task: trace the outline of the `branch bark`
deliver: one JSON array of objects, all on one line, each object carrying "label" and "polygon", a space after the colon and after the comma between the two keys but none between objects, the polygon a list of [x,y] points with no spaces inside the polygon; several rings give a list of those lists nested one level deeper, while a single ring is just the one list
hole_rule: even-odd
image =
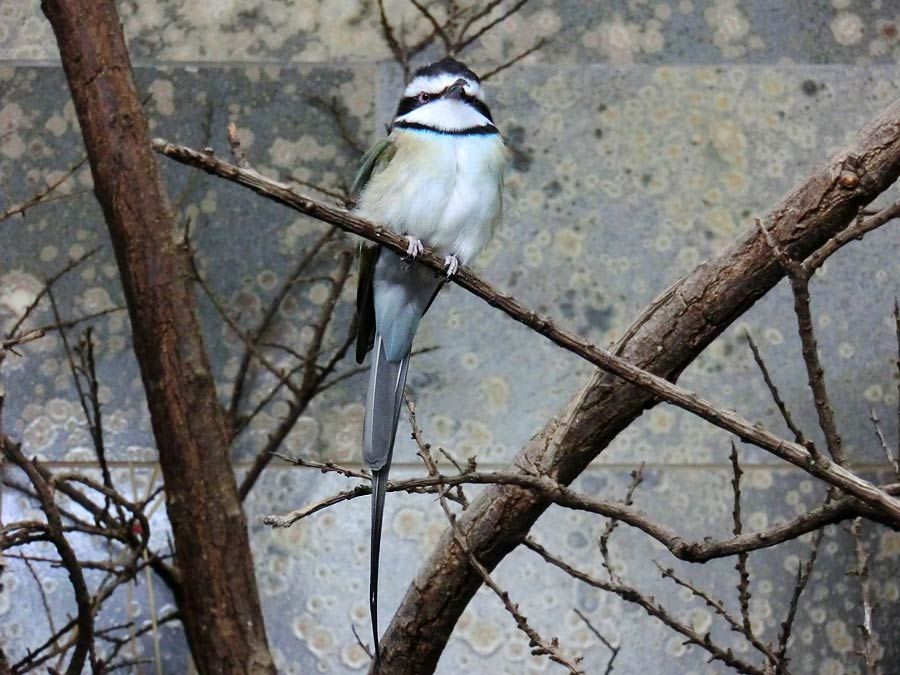
[{"label": "branch bark", "polygon": [[229,438],[202,340],[185,252],[173,243],[174,218],[149,145],[148,125],[136,89],[119,19],[113,1],[42,0],[42,9],[54,29],[88,154],[98,201],[102,207],[116,255],[131,320],[135,353],[141,369],[166,488],[168,516],[172,526],[183,589],[179,604],[195,664],[200,673],[275,673],[267,644],[246,527],[229,455]]}]

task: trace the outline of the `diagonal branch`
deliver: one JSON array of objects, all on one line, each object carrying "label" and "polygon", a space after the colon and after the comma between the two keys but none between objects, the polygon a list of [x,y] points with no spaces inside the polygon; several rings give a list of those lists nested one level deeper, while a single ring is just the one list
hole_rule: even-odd
[{"label": "diagonal branch", "polygon": [[[750,443],[758,446],[870,504],[900,523],[900,501],[885,493],[871,483],[824,457],[814,457],[804,446],[781,438],[731,411],[721,408],[698,396],[630,363],[625,359],[583,341],[574,335],[557,327],[552,320],[529,309],[509,295],[499,292],[467,268],[461,268],[451,280],[509,316],[548,338],[556,344],[653,395],[686,410]],[[349,232],[359,235],[404,255],[408,244],[405,238],[346,211],[299,195],[290,186],[265,178],[256,171],[243,169],[212,156],[157,139],[153,141],[153,148],[169,157],[245,186],[266,197]],[[438,272],[444,269],[443,259],[428,248],[417,260]]]},{"label": "diagonal branch", "polygon": [[[760,232],[754,228],[670,287],[665,294],[640,315],[613,351],[627,363],[672,380],[719,334],[784,276]],[[852,223],[861,209],[894,182],[900,172],[900,102],[895,102],[863,128],[853,141],[819,166],[763,219],[774,240],[794,259],[804,259]],[[455,546],[452,533],[446,532],[401,605],[384,641],[383,664],[398,673],[431,673],[455,623],[482,581]],[[662,387],[649,391],[600,371],[520,453],[520,458],[539,461],[554,478],[564,483],[572,481],[632,420],[659,400]],[[544,496],[513,487],[496,485],[484,490],[460,518],[476,558],[490,569],[518,544],[549,503]],[[232,180],[397,251],[405,250],[405,242],[344,212],[322,206],[258,176],[157,140],[154,149]],[[475,289],[472,274],[463,269],[455,281],[470,290]],[[533,324],[545,335],[553,324],[539,320]],[[824,458],[817,466],[831,473],[832,463]],[[429,255],[423,258],[435,268],[442,262]],[[779,449],[797,450],[800,445],[785,443]],[[804,448],[796,456],[808,461],[810,453]],[[851,169],[857,180],[841,180]]]}]

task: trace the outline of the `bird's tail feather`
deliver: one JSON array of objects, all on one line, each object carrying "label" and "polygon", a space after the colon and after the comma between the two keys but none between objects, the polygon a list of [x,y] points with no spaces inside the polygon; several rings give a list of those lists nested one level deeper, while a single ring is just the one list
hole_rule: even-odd
[{"label": "bird's tail feather", "polygon": [[363,459],[366,466],[372,470],[372,491],[370,581],[370,607],[376,662],[380,657],[378,623],[377,619],[378,577],[383,511],[386,488],[409,362],[408,354],[399,361],[394,362],[387,359],[381,337],[377,335],[372,351],[363,436]]}]

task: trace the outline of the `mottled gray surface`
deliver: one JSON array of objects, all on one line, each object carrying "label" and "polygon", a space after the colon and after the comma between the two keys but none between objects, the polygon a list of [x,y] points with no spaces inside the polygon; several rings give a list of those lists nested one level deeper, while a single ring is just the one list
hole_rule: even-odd
[{"label": "mottled gray surface", "polygon": [[[899,12],[890,1],[739,2],[735,0],[576,2],[530,2],[523,14],[473,46],[465,56],[484,71],[546,36],[551,45],[488,82],[495,116],[514,150],[504,225],[475,267],[499,287],[602,346],[616,339],[652,297],[752,224],[802,176],[898,94]],[[227,154],[224,125],[235,120],[252,163],[261,173],[339,188],[352,174],[358,150],[379,135],[396,99],[400,79],[379,36],[373,2],[255,2],[119,2],[142,92],[148,93],[154,135]],[[414,359],[409,384],[426,438],[462,459],[475,454],[484,468],[505,463],[589,377],[589,367],[454,287],[437,299],[416,344],[440,348]],[[268,630],[282,672],[360,672],[366,663],[348,627],[354,621],[367,636],[367,504],[341,504],[285,532],[263,527],[261,516],[294,508],[346,487],[344,480],[277,466],[254,491],[247,506]],[[818,336],[842,432],[853,460],[875,466],[882,459],[866,416],[875,408],[891,441],[897,437],[897,381],[891,308],[898,286],[900,234],[890,226],[841,251],[812,282]],[[690,538],[726,535],[730,527],[729,436],[669,406],[659,406],[622,433],[577,485],[593,495],[620,496],[636,463],[651,463],[636,503]],[[83,148],[50,32],[33,1],[0,0],[0,213],[48,183],[82,156]],[[323,227],[220,181],[165,162],[164,171],[183,223],[190,220],[201,269],[231,312],[249,328],[290,265]],[[43,278],[96,245],[101,251],[62,283],[57,295],[64,318],[81,316],[124,302],[99,210],[90,194],[90,171],[83,169],[59,191],[66,196],[0,225],[0,328],[6,329],[39,289]],[[571,581],[519,550],[499,567],[498,578],[539,629],[585,657],[588,672],[603,672],[608,655],[571,611],[576,606],[622,648],[617,672],[725,672],[638,610]],[[803,428],[814,435],[815,415],[805,383],[788,288],[783,283],[716,341],[683,375],[680,383],[779,432],[785,431],[746,347],[745,330],[752,332]],[[92,460],[89,437],[57,335],[30,344],[4,363],[4,430],[23,440],[25,451],[57,465]],[[845,574],[853,552],[846,531],[831,527],[799,618],[793,665],[801,673],[861,673],[856,659],[858,584]],[[130,494],[128,462],[139,462],[138,480],[150,483],[155,453],[126,318],[120,311],[95,321],[108,444],[117,482]],[[483,589],[464,616],[440,664],[439,673],[556,672],[556,666],[528,655],[527,645],[495,598]],[[388,502],[382,588],[383,624],[444,527],[443,515],[431,497],[392,495]],[[356,376],[318,397],[285,444],[288,452],[345,462],[358,462],[364,378]],[[820,503],[822,489],[760,450],[745,448],[745,525],[757,530]],[[737,640],[704,608],[661,580],[652,560],[673,566],[669,553],[622,527],[612,542],[626,578],[728,645]],[[754,622],[770,640],[778,631],[801,542],[752,555]],[[13,560],[0,599],[0,635],[13,660],[46,626],[30,576]],[[534,536],[564,557],[602,577],[596,542],[603,519],[554,509],[541,520]],[[867,528],[888,673],[900,662],[890,627],[897,623],[899,536]],[[301,283],[280,312],[273,337],[300,351],[310,340],[309,321],[328,290],[321,280]],[[223,398],[229,394],[242,346],[201,298],[207,341]],[[673,565],[736,608],[732,561],[703,566]],[[287,408],[279,402],[258,418],[235,448],[238,460],[250,459]],[[161,629],[166,673],[187,672],[180,628]],[[422,474],[404,421],[397,444],[398,475]],[[328,346],[341,340],[352,310],[352,283],[343,296]],[[58,572],[47,574],[53,606],[68,607],[69,587]],[[11,521],[31,507],[7,493],[2,517]],[[411,4],[386,2],[391,16],[412,26]],[[115,623],[128,612],[123,591],[103,619]],[[134,590],[139,621],[150,616],[144,583]],[[162,508],[155,515],[154,541],[166,546]],[[325,108],[336,100],[351,144]],[[312,277],[330,268],[340,242],[330,247]],[[156,583],[156,611],[172,602]],[[256,399],[273,381],[260,371]],[[271,353],[278,366],[293,363],[288,353]],[[53,321],[46,306],[32,324]],[[139,647],[152,654],[148,636]]]},{"label": "mottled gray surface", "polygon": [[[588,64],[600,61],[616,63],[835,63],[846,64],[895,63],[900,57],[900,11],[892,0],[681,0],[615,0],[600,3],[589,0],[547,0],[529,3],[521,12],[471,47],[470,59],[500,61],[524,51],[542,36],[553,41],[543,55],[530,58],[532,63],[545,59],[555,62]],[[196,2],[189,0],[150,2],[119,0],[118,4],[134,58],[139,61],[363,61],[391,56],[381,37],[377,4],[369,0],[344,0],[324,3],[271,0]],[[0,4],[0,58],[58,60],[49,26],[41,19],[34,1],[3,0]],[[402,0],[387,0],[384,4],[394,26],[404,25],[408,45],[427,35],[430,27],[418,19],[414,5]],[[444,3],[426,2],[439,20],[447,16]]]}]

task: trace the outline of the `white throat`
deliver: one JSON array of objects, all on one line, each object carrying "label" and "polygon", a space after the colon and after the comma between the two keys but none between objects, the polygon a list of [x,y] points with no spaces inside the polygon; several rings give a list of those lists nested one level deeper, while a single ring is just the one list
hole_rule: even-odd
[{"label": "white throat", "polygon": [[432,101],[396,118],[395,123],[404,122],[422,125],[429,128],[444,131],[460,131],[492,124],[490,121],[473,107],[458,99],[450,98]]}]

